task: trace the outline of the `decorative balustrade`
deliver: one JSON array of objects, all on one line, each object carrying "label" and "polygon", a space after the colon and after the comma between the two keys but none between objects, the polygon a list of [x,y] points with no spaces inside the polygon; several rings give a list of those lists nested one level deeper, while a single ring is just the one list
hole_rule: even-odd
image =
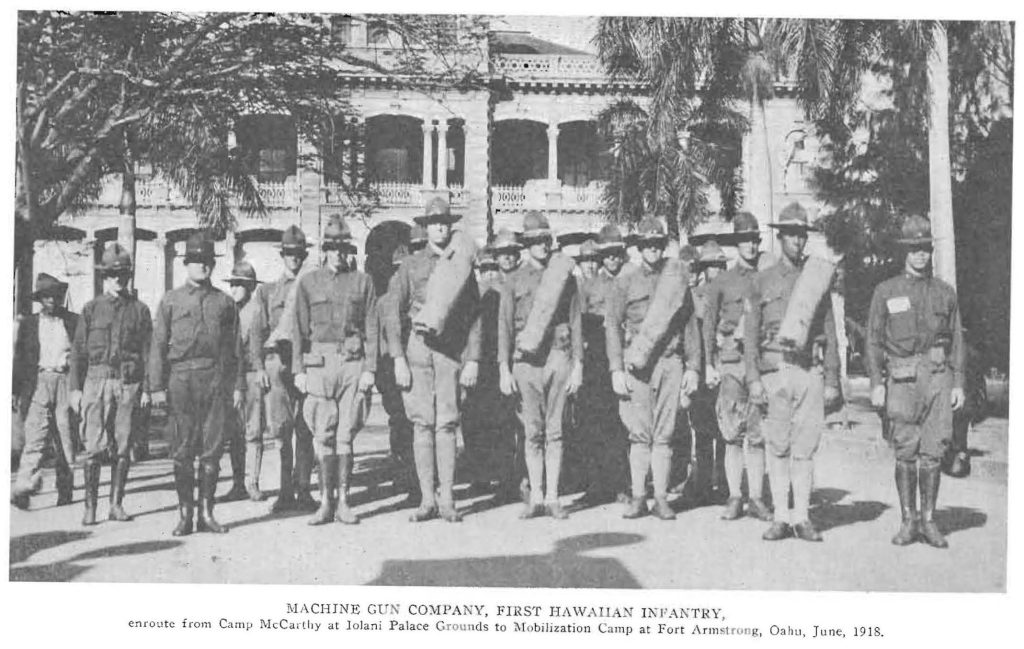
[{"label": "decorative balustrade", "polygon": [[260,182],[258,186],[258,192],[266,207],[271,208],[277,207],[279,208],[298,207],[300,196],[298,184],[294,177],[282,182]]},{"label": "decorative balustrade", "polygon": [[422,186],[418,184],[393,182],[377,182],[372,185],[379,199],[380,205],[398,207],[418,207],[423,205]]},{"label": "decorative balustrade", "polygon": [[497,209],[521,209],[525,207],[527,203],[526,187],[520,186],[493,185],[492,188],[492,206]]},{"label": "decorative balustrade", "polygon": [[589,211],[599,211],[603,209],[604,205],[603,197],[606,183],[597,181],[584,186],[562,186],[562,209]]},{"label": "decorative balustrade", "polygon": [[[496,185],[492,187],[492,208],[504,211],[547,208],[547,196],[543,185],[547,180],[527,186],[510,186]],[[600,212],[604,210],[603,198],[605,182],[596,181],[584,186],[561,186],[561,203],[559,209],[569,211]]]},{"label": "decorative balustrade", "polygon": [[589,55],[550,55],[528,54],[503,54],[491,57],[492,73],[515,79],[562,79],[566,80],[583,79],[602,79],[606,77],[604,69],[597,57]]},{"label": "decorative balustrade", "polygon": [[452,206],[465,206],[469,201],[469,192],[461,185],[449,185],[448,189],[450,193],[450,202]]},{"label": "decorative balustrade", "polygon": [[[154,207],[191,208],[192,204],[174,183],[161,176],[137,178],[135,188],[137,206],[141,208]],[[258,192],[267,208],[293,208],[298,206],[300,194],[298,184],[294,177],[282,182],[262,182],[258,184]],[[122,183],[120,174],[113,174],[105,178],[96,204],[102,206],[117,206],[120,202]]]}]

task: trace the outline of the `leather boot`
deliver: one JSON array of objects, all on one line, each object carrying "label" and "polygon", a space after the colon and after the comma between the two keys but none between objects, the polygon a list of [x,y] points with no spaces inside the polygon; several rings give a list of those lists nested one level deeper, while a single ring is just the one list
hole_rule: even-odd
[{"label": "leather boot", "polygon": [[936,548],[948,548],[948,543],[938,528],[933,519],[937,498],[941,473],[938,464],[924,466],[920,466],[919,479],[922,519],[920,527],[920,534],[927,544]]},{"label": "leather boot", "polygon": [[720,518],[724,520],[730,521],[739,519],[742,515],[743,509],[743,503],[741,498],[737,497],[730,497],[727,502],[723,513]]},{"label": "leather boot", "polygon": [[217,482],[219,475],[219,466],[213,463],[202,462],[200,466],[201,473],[199,493],[200,497],[198,518],[196,524],[196,531],[206,531],[218,534],[226,533],[228,529],[217,521],[213,515]]},{"label": "leather boot", "polygon": [[626,509],[622,515],[624,519],[636,519],[645,516],[649,513],[646,497],[644,495],[639,497],[632,497],[629,502]]},{"label": "leather boot", "polygon": [[669,504],[666,495],[655,495],[653,511],[654,515],[661,520],[673,520],[677,517]]},{"label": "leather boot", "polygon": [[279,472],[280,476],[280,485],[278,497],[271,507],[271,513],[281,513],[295,509],[295,501],[293,487],[293,458],[291,440],[281,439],[279,452],[280,456]]},{"label": "leather boot", "polygon": [[970,473],[971,467],[969,454],[965,451],[958,451],[953,456],[950,462],[948,473],[951,477],[958,478],[967,477]]},{"label": "leather boot", "polygon": [[335,497],[339,479],[339,457],[334,455],[316,458],[319,469],[319,480],[321,500],[318,509],[307,522],[308,525],[315,526],[331,522],[334,518],[336,504]]},{"label": "leather boot", "polygon": [[67,465],[59,464],[56,470],[56,488],[58,496],[56,506],[61,506],[70,505],[73,501],[73,470]]},{"label": "leather boot", "polygon": [[246,458],[246,450],[242,442],[238,439],[232,439],[230,443],[229,455],[232,472],[232,486],[228,493],[220,498],[220,502],[233,502],[247,499],[248,495],[245,476],[246,470],[245,462]]},{"label": "leather boot", "polygon": [[194,473],[191,462],[183,463],[175,461],[174,466],[174,478],[179,504],[179,519],[172,532],[172,536],[182,536],[191,534],[193,530],[194,486]]},{"label": "leather boot", "polygon": [[259,488],[259,479],[262,467],[263,451],[263,447],[261,442],[251,442],[247,443],[246,456],[246,466],[248,470],[248,474],[246,478],[245,488],[250,500],[258,502],[264,500],[265,496]]},{"label": "leather boot", "polygon": [[421,504],[409,517],[410,522],[422,522],[436,518],[438,514],[435,493],[435,448],[433,431],[420,429],[415,432],[413,452],[416,472],[420,487],[421,497]]},{"label": "leather boot", "polygon": [[338,457],[339,471],[340,473],[338,481],[338,499],[334,519],[339,522],[351,525],[359,523],[359,518],[352,510],[349,505],[348,498],[348,492],[353,466],[353,458],[351,454],[345,454]]},{"label": "leather boot", "polygon": [[122,505],[130,463],[129,457],[118,458],[111,471],[110,504],[108,516],[108,520],[123,522],[131,521],[132,517],[125,512]]},{"label": "leather boot", "polygon": [[455,478],[457,449],[456,444],[456,437],[454,433],[437,433],[435,440],[435,448],[438,484],[439,488],[438,515],[447,522],[457,523],[462,521],[462,517],[456,507],[453,493]]},{"label": "leather boot", "polygon": [[82,522],[82,526],[91,526],[96,524],[96,514],[98,499],[98,494],[100,471],[100,463],[94,459],[88,459],[83,467],[85,487],[85,507]]},{"label": "leather boot", "polygon": [[748,515],[762,521],[769,522],[773,520],[772,512],[762,499],[758,498],[753,498],[748,501],[747,508]]},{"label": "leather boot", "polygon": [[915,463],[897,461],[895,465],[895,479],[901,508],[902,518],[901,526],[898,532],[892,539],[893,545],[904,546],[914,543],[917,539],[918,532],[917,527],[917,467]]},{"label": "leather boot", "polygon": [[312,469],[314,464],[318,462],[313,451],[311,438],[307,437],[302,437],[296,434],[295,439],[295,463],[292,478],[295,499],[294,506],[299,511],[316,512],[320,505],[310,494]]}]

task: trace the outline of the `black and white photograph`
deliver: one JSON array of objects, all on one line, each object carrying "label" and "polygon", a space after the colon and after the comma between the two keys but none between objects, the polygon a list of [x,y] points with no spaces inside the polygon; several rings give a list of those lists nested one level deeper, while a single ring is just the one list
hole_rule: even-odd
[{"label": "black and white photograph", "polygon": [[[276,13],[158,8],[106,11],[19,9],[9,85],[15,103],[13,252],[8,596],[23,582],[448,587],[576,590],[731,591],[1004,594],[1008,591],[1011,247],[1015,22],[989,19],[620,15],[607,3],[591,15],[466,14],[422,4],[417,13],[346,13],[342,4],[307,13],[279,3]],[[713,5],[689,5],[663,11],[717,13]]]}]

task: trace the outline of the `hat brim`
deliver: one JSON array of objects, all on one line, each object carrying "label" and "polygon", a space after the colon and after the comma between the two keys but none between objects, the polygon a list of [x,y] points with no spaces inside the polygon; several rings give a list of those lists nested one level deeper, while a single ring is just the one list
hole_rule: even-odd
[{"label": "hat brim", "polygon": [[298,252],[305,252],[309,249],[313,247],[313,244],[308,243],[300,245],[292,244],[285,245],[283,244],[277,244],[276,247],[281,253],[289,252],[293,253]]},{"label": "hat brim", "polygon": [[934,238],[930,237],[921,237],[917,238],[905,238],[897,239],[896,241],[899,245],[908,246],[930,244],[934,244]]},{"label": "hat brim", "polygon": [[701,234],[695,234],[687,236],[687,241],[690,245],[697,246],[701,246],[712,240],[719,241],[722,235],[714,233],[703,233]]},{"label": "hat brim", "polygon": [[413,217],[413,221],[419,225],[424,226],[433,223],[453,224],[461,219],[463,215],[457,214],[449,214],[447,215],[419,215]]},{"label": "hat brim", "polygon": [[750,230],[752,231],[745,231],[721,234],[717,239],[719,244],[723,246],[734,246],[740,243],[748,241],[760,241],[762,236],[760,231]]},{"label": "hat brim", "polygon": [[584,243],[585,241],[595,239],[594,235],[590,233],[567,233],[569,234],[564,234],[557,237],[557,241],[560,246],[576,245]]},{"label": "hat brim", "polygon": [[498,247],[490,246],[487,249],[490,253],[495,255],[506,254],[517,254],[521,253],[523,246],[517,243],[504,245]]},{"label": "hat brim", "polygon": [[668,241],[668,234],[640,234],[636,235],[635,234],[634,245],[639,246],[646,244],[654,244],[665,245]]},{"label": "hat brim", "polygon": [[133,269],[131,265],[126,266],[114,265],[105,265],[99,264],[95,267],[97,271],[104,272],[129,272]]},{"label": "hat brim", "polygon": [[38,301],[44,297],[53,297],[59,299],[67,290],[67,288],[54,288],[52,289],[46,289],[34,291],[31,296],[33,301]]},{"label": "hat brim", "polygon": [[544,239],[545,240],[550,240],[553,235],[551,229],[536,229],[532,230],[528,230],[519,235],[520,242],[530,242]]},{"label": "hat brim", "polygon": [[262,283],[259,279],[251,278],[231,275],[226,281],[230,284],[239,284],[246,283],[257,284]]},{"label": "hat brim", "polygon": [[769,223],[768,226],[779,230],[791,230],[814,231],[818,231],[817,227],[806,223],[798,222],[780,222],[776,223]]},{"label": "hat brim", "polygon": [[215,262],[216,258],[224,256],[219,254],[208,255],[194,254],[185,254],[183,261],[184,264],[195,263],[211,263]]}]

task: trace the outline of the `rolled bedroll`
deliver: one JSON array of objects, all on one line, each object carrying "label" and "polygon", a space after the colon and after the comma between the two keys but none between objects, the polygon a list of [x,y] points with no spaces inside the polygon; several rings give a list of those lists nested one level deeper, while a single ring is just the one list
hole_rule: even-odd
[{"label": "rolled bedroll", "polygon": [[436,337],[443,334],[448,319],[461,293],[473,271],[473,264],[477,251],[477,244],[470,235],[463,231],[455,231],[452,240],[443,253],[434,268],[427,283],[425,303],[413,320],[412,325],[415,330],[429,337]]},{"label": "rolled bedroll", "polygon": [[556,253],[551,258],[541,277],[526,324],[517,337],[516,344],[517,349],[526,355],[534,355],[540,351],[558,307],[566,284],[572,276],[575,266],[575,261],[567,255]]},{"label": "rolled bedroll", "polygon": [[825,258],[811,255],[806,261],[795,283],[776,337],[777,343],[785,349],[802,349],[806,346],[812,321],[822,300],[829,293],[841,257]]},{"label": "rolled bedroll", "polygon": [[687,270],[681,261],[675,256],[665,260],[662,272],[658,279],[646,313],[639,329],[626,350],[623,359],[628,368],[639,370],[648,367],[655,349],[667,334],[672,322],[682,305],[687,289]]}]

